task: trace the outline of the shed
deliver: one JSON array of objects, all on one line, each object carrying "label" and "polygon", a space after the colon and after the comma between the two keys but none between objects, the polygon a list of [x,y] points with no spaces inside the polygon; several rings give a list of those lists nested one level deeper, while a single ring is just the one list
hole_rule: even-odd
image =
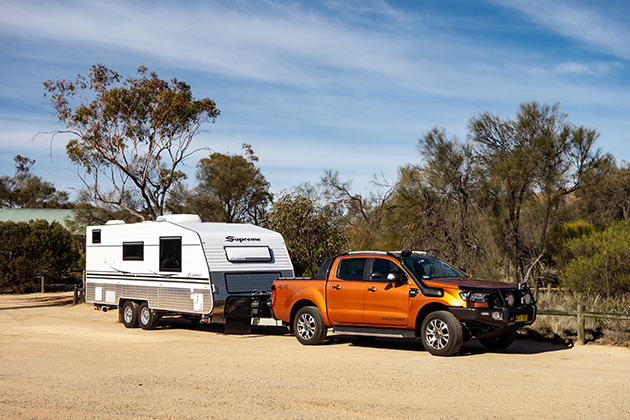
[{"label": "shed", "polygon": [[8,208],[0,209],[0,222],[4,222],[11,221],[16,223],[21,222],[28,222],[32,220],[45,220],[50,223],[57,222],[67,229],[71,230],[68,223],[69,220],[75,217],[77,211],[72,209],[40,209]]}]

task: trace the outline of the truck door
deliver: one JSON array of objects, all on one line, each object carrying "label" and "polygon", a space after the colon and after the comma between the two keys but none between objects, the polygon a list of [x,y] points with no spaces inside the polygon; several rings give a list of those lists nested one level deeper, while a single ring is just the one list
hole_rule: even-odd
[{"label": "truck door", "polygon": [[326,287],[326,293],[328,316],[330,321],[333,325],[348,324],[355,325],[364,323],[363,316],[363,293],[365,269],[368,258],[340,258],[336,267],[332,267]]},{"label": "truck door", "polygon": [[401,327],[407,324],[409,313],[409,288],[408,281],[396,283],[387,280],[388,274],[394,272],[401,272],[406,279],[406,276],[403,271],[396,263],[391,260],[383,258],[373,258],[368,262],[369,275],[365,281],[364,298],[364,320],[365,324],[382,327]]}]

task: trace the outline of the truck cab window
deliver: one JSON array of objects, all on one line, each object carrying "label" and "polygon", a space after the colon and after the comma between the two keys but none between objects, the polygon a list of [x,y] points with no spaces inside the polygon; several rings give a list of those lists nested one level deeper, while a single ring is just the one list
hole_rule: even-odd
[{"label": "truck cab window", "polygon": [[364,277],[365,265],[367,261],[367,258],[352,258],[350,259],[344,259],[340,261],[337,271],[337,278],[344,280],[363,280]]},{"label": "truck cab window", "polygon": [[160,258],[160,265],[159,270],[161,271],[182,272],[182,240],[180,236],[176,238],[160,238],[159,250]]},{"label": "truck cab window", "polygon": [[403,272],[395,263],[391,261],[386,259],[377,258],[373,260],[371,276],[371,280],[375,281],[379,281],[388,282],[387,277],[389,273],[396,272]]}]

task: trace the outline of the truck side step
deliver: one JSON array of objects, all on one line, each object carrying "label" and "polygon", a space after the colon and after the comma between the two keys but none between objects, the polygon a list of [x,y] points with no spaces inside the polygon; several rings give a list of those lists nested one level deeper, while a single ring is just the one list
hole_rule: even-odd
[{"label": "truck side step", "polygon": [[358,336],[371,336],[375,337],[398,338],[416,338],[415,331],[403,329],[379,328],[360,327],[350,326],[335,326],[333,329],[333,333],[337,333],[348,334]]}]

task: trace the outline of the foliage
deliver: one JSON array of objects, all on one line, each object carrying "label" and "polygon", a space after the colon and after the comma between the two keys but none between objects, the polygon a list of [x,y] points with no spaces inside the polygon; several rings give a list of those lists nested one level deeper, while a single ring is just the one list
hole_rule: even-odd
[{"label": "foliage", "polygon": [[186,177],[179,169],[183,161],[192,153],[189,149],[194,136],[199,132],[201,126],[208,121],[213,122],[220,112],[211,98],[193,99],[189,84],[173,79],[167,82],[142,66],[137,69],[138,77],[131,77],[121,82],[123,76],[101,64],[93,65],[88,77],[78,75],[75,81],[61,80],[48,80],[43,84],[60,121],[66,124],[68,132],[74,137],[65,145],[69,159],[83,169],[81,178],[90,197],[108,205],[115,205],[141,218],[148,217],[154,219],[163,213],[168,192],[175,182]]},{"label": "foliage", "polygon": [[594,225],[583,220],[577,220],[572,222],[555,225],[551,228],[550,236],[550,240],[555,243],[561,245],[566,243],[569,241],[594,233],[597,229]]},{"label": "foliage", "polygon": [[30,169],[36,161],[16,154],[14,159],[16,169],[13,177],[5,176],[0,177],[0,207],[7,208],[66,208],[70,206],[67,193],[62,191],[57,191],[53,183],[46,181],[41,178],[30,173]]},{"label": "foliage", "polygon": [[373,183],[379,187],[384,187],[385,191],[369,192],[364,196],[353,191],[350,181],[340,181],[338,171],[327,170],[322,178],[320,184],[324,189],[322,196],[328,203],[328,207],[336,209],[339,213],[341,222],[347,227],[346,234],[350,240],[350,249],[363,250],[382,247],[386,246],[383,236],[385,229],[384,223],[388,215],[395,207],[391,199],[395,186],[390,186],[384,179],[382,183],[376,178]]},{"label": "foliage", "polygon": [[0,289],[20,293],[31,292],[37,290],[40,283],[39,277],[44,276],[47,280],[60,279],[65,271],[73,267],[79,260],[81,255],[76,243],[72,238],[69,232],[58,223],[54,222],[50,224],[42,220],[36,220],[28,223],[0,222],[0,236],[3,240],[0,244]]},{"label": "foliage", "polygon": [[[477,148],[477,155],[486,178],[486,185],[497,222],[498,236],[506,238],[502,245],[505,255],[510,258],[513,282],[519,282],[524,273],[524,261],[526,257],[533,259],[527,274],[546,252],[548,229],[552,212],[556,208],[560,198],[579,189],[584,179],[593,179],[591,175],[600,166],[603,158],[600,151],[593,148],[599,134],[594,130],[572,125],[566,121],[567,116],[559,111],[558,105],[550,106],[532,102],[521,104],[515,119],[502,119],[488,112],[472,118],[469,125],[471,138]],[[544,204],[544,212],[540,220],[538,245],[530,246],[535,255],[525,255],[525,247],[522,241],[521,212],[528,200],[537,199]]]},{"label": "foliage", "polygon": [[498,277],[486,266],[492,241],[488,240],[481,214],[473,197],[477,190],[471,185],[467,192],[468,197],[450,193],[439,180],[424,167],[408,165],[400,169],[396,190],[393,198],[396,208],[387,220],[389,231],[400,240],[395,249],[411,249],[431,252],[444,258],[468,272],[493,278]]},{"label": "foliage", "polygon": [[86,226],[102,225],[111,220],[123,220],[127,223],[131,223],[142,222],[141,218],[118,207],[95,202],[85,191],[79,191],[73,208],[76,210],[74,217],[65,222],[68,228],[71,232],[84,232]]},{"label": "foliage", "polygon": [[433,251],[466,269],[478,268],[478,263],[482,258],[483,248],[475,231],[475,222],[478,218],[480,170],[474,150],[469,142],[461,143],[454,137],[449,139],[444,130],[436,127],[426,133],[418,140],[417,150],[424,159],[423,166],[408,166],[401,169],[396,197],[398,207],[412,213],[409,219],[423,226],[423,235],[417,235],[414,228],[410,232],[415,240],[411,247]]},{"label": "foliage", "polygon": [[272,195],[269,191],[269,184],[255,164],[258,160],[249,144],[243,144],[245,155],[227,155],[219,153],[213,153],[207,158],[201,159],[197,165],[197,178],[199,182],[192,192],[183,192],[187,210],[199,215],[203,220],[229,223],[236,222],[251,222],[255,224],[260,224],[264,218],[266,210],[272,199]]},{"label": "foliage", "polygon": [[309,276],[317,272],[318,268],[324,260],[340,253],[347,247],[347,240],[330,208],[320,207],[310,198],[296,193],[284,193],[274,204],[269,215],[268,224],[269,228],[282,234],[286,243],[294,268],[296,275]]},{"label": "foliage", "polygon": [[615,222],[603,231],[596,231],[570,241],[565,248],[563,261],[565,262],[564,269],[560,277],[561,284],[573,290],[591,295],[601,294],[608,297],[630,293],[630,233],[630,221]]},{"label": "foliage", "polygon": [[614,163],[613,159],[609,157],[607,165],[603,165],[599,168],[600,172],[598,182],[592,182],[576,194],[577,201],[576,206],[577,216],[585,219],[599,226],[603,226],[611,220],[626,220],[630,218],[630,164],[625,163],[618,168]]}]

